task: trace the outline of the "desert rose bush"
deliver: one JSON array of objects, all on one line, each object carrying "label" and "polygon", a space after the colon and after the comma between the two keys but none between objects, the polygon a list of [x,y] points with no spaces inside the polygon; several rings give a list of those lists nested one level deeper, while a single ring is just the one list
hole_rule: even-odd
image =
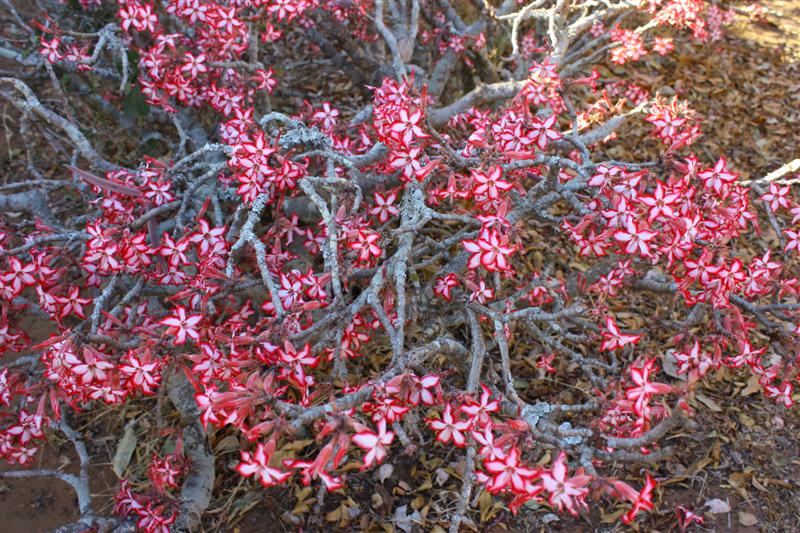
[{"label": "desert rose bush", "polygon": [[[611,466],[630,463],[656,464],[671,452],[662,442],[672,431],[693,426],[690,402],[706,375],[724,366],[752,372],[766,395],[789,408],[797,374],[799,206],[780,173],[746,184],[720,153],[708,160],[700,145],[702,120],[681,98],[648,93],[631,82],[603,80],[600,63],[635,67],[644,56],[670,54],[677,39],[717,40],[732,15],[701,0],[627,2],[362,0],[207,0],[39,2],[36,13],[11,0],[0,55],[6,61],[0,95],[17,109],[23,136],[48,141],[53,150],[29,157],[27,171],[0,188],[0,352],[8,354],[0,372],[0,453],[10,464],[31,465],[48,431],[61,432],[73,442],[82,464],[79,474],[27,469],[4,471],[2,477],[54,476],[71,485],[78,495],[80,520],[63,531],[196,530],[224,464],[215,464],[206,440],[211,431],[234,428],[242,448],[235,472],[266,487],[295,483],[347,492],[346,462],[356,458],[364,471],[423,446],[451,449],[464,457],[463,487],[449,530],[458,532],[476,491],[487,491],[514,511],[532,500],[557,512],[576,514],[591,501],[620,510],[625,524],[653,508],[657,478],[644,472],[637,487],[614,477]],[[112,516],[98,516],[90,503],[87,448],[69,420],[98,407],[147,399],[162,405],[170,401],[182,416],[162,432],[176,440],[173,452],[151,458],[146,481],[122,479]],[[352,95],[306,93],[288,59],[298,52],[324,59],[350,82]],[[662,144],[657,160],[613,161],[607,150],[634,124]],[[525,363],[535,366],[541,379],[578,382],[581,394],[532,395],[514,373]],[[674,298],[672,321],[631,320],[630,303],[646,297]],[[117,125],[127,151],[94,133],[102,121]],[[49,323],[49,338],[34,343],[25,330],[32,320]],[[703,519],[683,509],[681,529]],[[69,209],[54,209],[55,199],[67,197]],[[760,249],[742,245],[760,233]],[[49,179],[38,168],[57,169]]]}]

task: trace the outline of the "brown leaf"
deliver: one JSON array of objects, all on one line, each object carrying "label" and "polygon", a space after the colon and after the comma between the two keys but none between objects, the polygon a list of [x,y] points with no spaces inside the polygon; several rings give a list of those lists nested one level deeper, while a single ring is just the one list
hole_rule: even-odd
[{"label": "brown leaf", "polygon": [[747,382],[746,387],[741,390],[739,394],[742,396],[748,396],[756,393],[761,391],[762,389],[761,385],[758,382],[758,377],[755,375],[751,375]]},{"label": "brown leaf", "polygon": [[750,513],[739,511],[738,516],[739,523],[744,526],[755,526],[759,522],[757,517]]},{"label": "brown leaf", "polygon": [[123,435],[118,444],[112,462],[112,468],[118,477],[122,478],[135,450],[137,443],[137,436],[135,430],[135,422],[131,421],[125,427]]},{"label": "brown leaf", "polygon": [[700,393],[696,394],[696,399],[705,405],[710,409],[715,412],[721,412],[723,409],[717,402],[710,398]]}]

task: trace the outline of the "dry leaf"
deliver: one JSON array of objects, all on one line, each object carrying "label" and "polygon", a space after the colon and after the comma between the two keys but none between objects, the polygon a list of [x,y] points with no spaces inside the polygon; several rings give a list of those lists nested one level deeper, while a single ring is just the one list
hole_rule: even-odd
[{"label": "dry leaf", "polygon": [[740,393],[741,396],[748,396],[760,392],[762,389],[761,385],[758,382],[758,377],[755,375],[751,375],[747,382],[746,387],[741,390]]},{"label": "dry leaf", "polygon": [[393,465],[389,463],[385,463],[378,469],[377,476],[378,480],[383,484],[393,473],[394,469]]},{"label": "dry leaf", "polygon": [[755,526],[758,522],[758,518],[754,515],[750,513],[739,511],[738,516],[739,523],[744,526]]},{"label": "dry leaf", "polygon": [[137,443],[137,437],[135,431],[135,421],[130,421],[125,427],[123,435],[118,444],[112,463],[112,469],[118,477],[122,478],[135,450]]},{"label": "dry leaf", "polygon": [[371,497],[371,503],[373,507],[377,509],[383,505],[383,499],[381,495],[377,493],[373,493]]},{"label": "dry leaf", "polygon": [[393,521],[395,526],[406,533],[410,533],[415,524],[421,523],[421,516],[419,512],[415,511],[410,514],[407,513],[408,505],[404,505],[397,508],[394,514]]},{"label": "dry leaf", "polygon": [[712,499],[704,502],[704,507],[707,507],[709,512],[713,514],[720,514],[729,513],[731,510],[730,504],[724,500],[718,499]]},{"label": "dry leaf", "polygon": [[677,360],[674,355],[675,350],[668,350],[662,358],[662,368],[665,373],[671,377],[676,379],[685,380],[687,379],[687,376],[678,374]]},{"label": "dry leaf", "polygon": [[420,510],[425,505],[425,501],[426,501],[424,497],[420,495],[415,498],[411,501],[411,507],[415,510]]},{"label": "dry leaf", "polygon": [[754,477],[751,481],[752,485],[757,489],[763,492],[769,492],[769,489],[766,487]]},{"label": "dry leaf", "polygon": [[705,405],[710,409],[715,412],[721,412],[723,409],[717,402],[710,398],[700,393],[696,394],[696,399]]},{"label": "dry leaf", "polygon": [[232,435],[228,435],[215,444],[214,451],[215,453],[220,454],[233,451],[239,449],[240,445],[238,437]]}]

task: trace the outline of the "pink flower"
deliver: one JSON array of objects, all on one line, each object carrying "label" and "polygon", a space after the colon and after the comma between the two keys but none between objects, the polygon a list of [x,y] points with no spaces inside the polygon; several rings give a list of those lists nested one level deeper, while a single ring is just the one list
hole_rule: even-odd
[{"label": "pink flower", "polygon": [[150,361],[150,355],[147,351],[141,356],[131,350],[126,356],[119,368],[121,374],[128,377],[129,382],[135,388],[140,390],[145,394],[151,394],[155,392],[152,389],[158,386],[161,377],[159,369],[159,361]]},{"label": "pink flower", "polygon": [[669,385],[650,381],[650,375],[657,371],[655,364],[655,358],[646,361],[641,367],[631,367],[630,372],[631,379],[636,385],[626,390],[626,395],[627,399],[634,401],[634,410],[638,416],[643,416],[650,397],[657,394],[667,394],[673,391],[673,387]]},{"label": "pink flower", "polygon": [[660,55],[664,56],[668,54],[674,50],[674,46],[673,39],[668,37],[661,37],[658,36],[654,37],[653,50]]},{"label": "pink flower", "polygon": [[633,521],[640,510],[646,510],[648,511],[653,509],[652,493],[657,484],[649,473],[646,476],[646,480],[642,490],[637,493],[625,483],[617,483],[616,487],[619,488],[622,495],[633,503],[633,507],[626,513],[622,517],[622,523],[629,524]]},{"label": "pink flower", "polygon": [[462,421],[456,420],[453,416],[452,407],[450,403],[447,403],[441,419],[427,419],[428,426],[437,433],[436,439],[444,445],[452,441],[455,446],[460,447],[464,447],[466,443],[466,433],[470,427],[469,421]]},{"label": "pink flower", "polygon": [[457,276],[453,273],[450,273],[436,279],[433,290],[435,295],[443,298],[449,302],[451,298],[451,289],[459,284]]},{"label": "pink flower", "polygon": [[422,111],[418,109],[412,112],[405,108],[401,108],[399,112],[395,117],[390,129],[394,138],[405,146],[409,146],[415,138],[420,139],[429,137],[424,132],[419,125],[422,118]]},{"label": "pink flower", "polygon": [[782,208],[789,208],[789,199],[788,197],[790,189],[789,185],[780,186],[774,183],[770,183],[768,192],[761,196],[761,200],[765,202],[769,206],[770,210],[774,212]]},{"label": "pink flower", "polygon": [[199,74],[207,72],[208,68],[205,64],[207,58],[206,54],[201,52],[196,56],[189,52],[184,52],[184,63],[181,68],[181,71],[186,73],[192,78],[196,78]]},{"label": "pink flower", "polygon": [[82,306],[92,303],[91,299],[79,297],[79,287],[75,286],[71,286],[67,297],[56,297],[56,299],[61,306],[61,310],[59,314],[59,318],[64,318],[71,313],[73,313],[80,318],[87,319]]},{"label": "pink flower", "polygon": [[329,102],[324,102],[322,105],[322,109],[314,113],[313,118],[315,120],[321,125],[324,130],[332,130],[336,125],[337,119],[340,113],[337,109],[331,107]]},{"label": "pink flower", "polygon": [[49,63],[56,63],[62,59],[62,55],[59,50],[61,43],[61,37],[54,37],[48,41],[42,35],[40,39],[41,48],[38,52],[45,57]]},{"label": "pink flower", "polygon": [[592,480],[591,476],[580,473],[572,477],[567,478],[566,453],[562,451],[555,460],[550,470],[546,470],[541,473],[541,480],[543,488],[550,493],[549,503],[560,511],[566,508],[572,515],[577,515],[577,506],[584,504],[583,500],[590,490],[585,486]]},{"label": "pink flower", "polygon": [[70,365],[70,371],[81,378],[82,384],[88,384],[95,381],[101,383],[106,380],[108,371],[113,369],[114,365],[106,360],[104,354],[87,345],[82,349],[83,360],[77,358],[76,354],[68,353],[64,361]]},{"label": "pink flower", "polygon": [[273,438],[265,444],[258,443],[254,454],[244,451],[241,452],[241,461],[236,469],[240,474],[246,477],[256,476],[264,487],[270,487],[281,483],[289,477],[292,473],[268,466],[275,449],[276,443]]},{"label": "pink flower", "polygon": [[786,245],[784,251],[787,252],[794,250],[797,252],[800,252],[800,230],[790,229],[786,229],[782,231],[787,237]]},{"label": "pink flower", "polygon": [[502,168],[498,166],[494,166],[487,172],[476,170],[472,170],[472,179],[476,185],[471,192],[477,196],[485,196],[491,199],[495,199],[499,198],[500,192],[508,191],[512,188],[512,184],[502,179]]},{"label": "pink flower", "polygon": [[168,326],[166,333],[169,335],[174,335],[175,339],[174,343],[176,346],[185,344],[188,337],[196,341],[201,337],[196,326],[203,320],[203,315],[187,315],[186,308],[182,306],[177,306],[173,314],[159,321],[160,325]]},{"label": "pink flower", "polygon": [[651,223],[658,218],[672,219],[676,215],[671,206],[677,202],[680,197],[678,193],[673,191],[669,192],[662,182],[657,182],[655,191],[652,196],[643,196],[639,199],[641,203],[650,207],[648,219]]},{"label": "pink flower", "polygon": [[500,404],[497,399],[491,400],[492,393],[485,385],[481,385],[482,392],[478,403],[471,399],[464,405],[460,406],[459,410],[468,416],[473,424],[484,425],[490,423],[490,413],[498,412],[500,408]]},{"label": "pink flower", "polygon": [[638,253],[644,257],[650,257],[650,248],[649,241],[653,240],[657,235],[657,233],[640,226],[632,220],[629,220],[625,229],[614,232],[614,238],[624,244],[624,251],[629,254]]},{"label": "pink flower", "polygon": [[558,116],[554,114],[543,120],[534,117],[531,122],[531,126],[536,144],[541,150],[545,149],[550,141],[560,139],[561,135],[559,131],[554,128]]},{"label": "pink flower", "polygon": [[147,533],[169,533],[171,524],[177,519],[177,513],[173,512],[167,517],[164,516],[165,509],[163,505],[156,505],[152,503],[148,503],[145,507],[133,509],[140,518],[136,523],[136,527]]},{"label": "pink flower", "polygon": [[387,424],[385,419],[380,419],[377,424],[378,433],[374,433],[366,429],[358,432],[352,438],[352,442],[367,452],[362,459],[364,463],[363,468],[367,468],[374,464],[380,464],[384,459],[387,452],[387,448],[392,442],[394,438],[394,433],[386,429]]},{"label": "pink flower", "polygon": [[704,525],[704,518],[698,515],[692,511],[679,505],[676,509],[677,518],[680,530],[682,533],[686,531],[689,526],[693,523],[700,525]]},{"label": "pink flower", "polygon": [[701,350],[699,343],[696,339],[692,347],[689,351],[677,351],[673,354],[678,364],[678,374],[685,374],[691,369],[696,369],[698,377],[703,377],[713,365],[713,361],[710,356]]},{"label": "pink flower", "polygon": [[368,212],[372,215],[377,217],[378,221],[382,224],[387,222],[392,217],[399,215],[399,208],[393,204],[397,199],[397,193],[393,191],[384,195],[379,192],[375,192],[374,195],[375,206]]},{"label": "pink flower", "polygon": [[373,258],[377,258],[382,255],[382,251],[380,247],[377,243],[380,238],[380,234],[374,231],[370,230],[359,229],[355,234],[352,241],[349,245],[350,249],[357,251],[359,261],[364,262],[368,262]]},{"label": "pink flower", "polygon": [[516,245],[508,246],[508,236],[502,236],[493,228],[483,229],[476,240],[465,240],[462,243],[467,252],[473,254],[469,260],[468,264],[468,268],[472,270],[476,270],[480,264],[488,271],[502,271],[509,270],[510,266],[508,262],[508,257],[516,251]]},{"label": "pink flower", "polygon": [[19,295],[25,287],[34,285],[37,281],[33,275],[37,267],[33,264],[24,264],[17,258],[12,256],[8,258],[8,263],[10,267],[10,271],[0,274],[0,281],[11,286],[14,296]]},{"label": "pink flower", "polygon": [[605,330],[601,330],[603,341],[601,345],[601,350],[606,351],[612,351],[620,348],[628,344],[637,344],[642,335],[636,335],[622,334],[619,329],[615,321],[611,316],[607,316],[605,320]]},{"label": "pink flower", "polygon": [[791,383],[787,381],[783,381],[779,386],[767,385],[764,388],[767,396],[774,399],[779,403],[783,403],[786,408],[791,408],[794,404],[792,397],[793,387]]},{"label": "pink flower", "polygon": [[698,173],[698,177],[702,180],[706,189],[712,190],[721,197],[727,197],[730,185],[739,178],[735,173],[729,172],[726,168],[727,163],[725,158],[721,157],[712,169],[708,169]]},{"label": "pink flower", "polygon": [[494,289],[487,287],[484,279],[480,279],[477,284],[467,280],[466,285],[472,291],[469,298],[469,301],[477,301],[482,304],[485,304],[487,300],[494,298]]},{"label": "pink flower", "polygon": [[523,466],[520,462],[520,451],[515,447],[513,447],[506,456],[484,461],[484,466],[486,470],[492,477],[487,481],[486,486],[488,491],[495,494],[507,488],[516,493],[525,493],[527,484],[532,480],[540,475],[540,471]]}]

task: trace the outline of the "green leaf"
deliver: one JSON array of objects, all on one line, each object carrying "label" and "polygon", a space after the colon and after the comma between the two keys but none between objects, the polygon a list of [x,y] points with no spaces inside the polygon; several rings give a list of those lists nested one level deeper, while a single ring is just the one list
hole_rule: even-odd
[{"label": "green leaf", "polygon": [[138,87],[133,87],[126,95],[123,102],[123,113],[130,118],[137,118],[146,116],[150,112],[150,107],[141,91],[140,91]]},{"label": "green leaf", "polygon": [[140,56],[137,52],[132,50],[128,50],[127,54],[129,62],[130,73],[129,74],[129,83],[133,84],[138,80],[139,74],[139,64]]}]

